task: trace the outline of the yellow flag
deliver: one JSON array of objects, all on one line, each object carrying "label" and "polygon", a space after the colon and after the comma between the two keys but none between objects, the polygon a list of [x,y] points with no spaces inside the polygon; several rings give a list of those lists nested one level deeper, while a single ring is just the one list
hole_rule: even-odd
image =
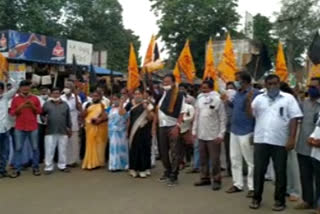
[{"label": "yellow flag", "polygon": [[148,47],[144,60],[143,66],[145,66],[150,63],[153,62],[154,59],[153,58],[155,45],[156,41],[156,37],[153,35],[152,34],[151,40]]},{"label": "yellow flag", "polygon": [[213,47],[213,43],[211,37],[207,45],[206,52],[205,65],[205,69],[203,77],[203,81],[204,80],[211,78],[213,81],[214,79],[214,90],[217,91],[218,91],[218,80],[215,69],[214,62]]},{"label": "yellow flag", "polygon": [[310,84],[311,79],[316,77],[320,77],[320,63],[319,65],[315,65],[313,63],[309,72],[308,77],[307,84]]},{"label": "yellow flag", "polygon": [[181,83],[181,72],[183,72],[186,76],[186,77],[189,82],[189,83],[193,83],[193,80],[195,76],[196,71],[191,52],[189,42],[189,40],[187,40],[185,45],[179,57],[177,62],[173,73],[175,76],[177,80],[177,83]]},{"label": "yellow flag", "polygon": [[5,77],[4,73],[7,72],[8,72],[8,63],[7,59],[3,56],[4,55],[0,53],[0,80],[3,81]]},{"label": "yellow flag", "polygon": [[288,82],[288,73],[286,63],[285,57],[283,49],[283,46],[281,42],[279,42],[278,49],[278,51],[276,61],[276,69],[275,74],[279,76],[280,80],[284,82]]},{"label": "yellow flag", "polygon": [[224,82],[234,81],[235,79],[235,73],[236,73],[238,69],[237,68],[235,54],[234,54],[232,41],[229,33],[226,40],[226,42],[225,47],[221,62],[220,63],[218,66],[218,70]]},{"label": "yellow flag", "polygon": [[130,51],[128,67],[128,73],[127,88],[129,91],[133,91],[134,90],[140,86],[140,81],[139,70],[137,62],[136,55],[133,44],[131,42],[130,47]]}]

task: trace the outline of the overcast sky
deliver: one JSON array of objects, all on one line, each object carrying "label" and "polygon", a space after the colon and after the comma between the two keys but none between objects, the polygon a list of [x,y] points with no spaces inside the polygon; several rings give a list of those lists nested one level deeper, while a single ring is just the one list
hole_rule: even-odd
[{"label": "overcast sky", "polygon": [[[144,57],[146,50],[152,34],[156,34],[158,32],[158,28],[156,24],[156,18],[154,14],[150,11],[151,5],[149,0],[119,0],[123,8],[123,20],[125,27],[131,29],[139,36],[142,44],[139,54]],[[260,13],[264,15],[272,18],[274,12],[278,12],[280,9],[280,0],[267,0],[269,1],[261,0],[239,0],[238,13],[244,18],[246,10],[253,15]]]}]

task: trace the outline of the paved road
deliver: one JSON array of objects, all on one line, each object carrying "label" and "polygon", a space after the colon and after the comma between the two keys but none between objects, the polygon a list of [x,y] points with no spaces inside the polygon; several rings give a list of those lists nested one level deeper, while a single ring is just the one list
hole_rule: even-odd
[{"label": "paved road", "polygon": [[[223,191],[217,192],[213,192],[209,187],[195,187],[191,184],[198,178],[198,175],[188,175],[182,172],[179,186],[170,188],[158,181],[161,171],[161,166],[154,170],[151,178],[143,180],[130,178],[127,173],[110,173],[103,169],[92,171],[83,171],[79,169],[75,169],[69,174],[58,172],[49,176],[43,175],[40,177],[35,177],[31,175],[31,171],[24,172],[20,178],[14,179],[4,179],[0,180],[0,214],[9,214],[102,214],[106,213],[111,214],[222,214],[229,214],[272,213],[271,208],[273,203],[272,198],[273,186],[269,183],[266,188],[265,200],[261,209],[257,211],[253,211],[248,208],[249,201],[245,196],[245,192],[234,195],[228,195]],[[283,214],[310,213],[312,212],[298,212],[292,209],[293,204],[288,202],[289,208]],[[228,178],[224,180],[224,190],[230,185],[231,180]]]}]

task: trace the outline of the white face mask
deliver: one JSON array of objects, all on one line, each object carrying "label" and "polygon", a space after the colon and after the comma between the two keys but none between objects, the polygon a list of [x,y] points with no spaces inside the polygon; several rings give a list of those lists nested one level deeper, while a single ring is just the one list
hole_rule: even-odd
[{"label": "white face mask", "polygon": [[48,98],[48,95],[41,95],[41,97],[45,100],[49,99]]},{"label": "white face mask", "polygon": [[171,85],[166,85],[168,86],[163,86],[163,89],[166,91],[170,90],[172,87]]},{"label": "white face mask", "polygon": [[71,94],[71,89],[67,88],[66,88],[63,90],[64,94]]},{"label": "white face mask", "polygon": [[50,98],[51,101],[55,102],[59,102],[60,101],[60,97],[56,98]]}]

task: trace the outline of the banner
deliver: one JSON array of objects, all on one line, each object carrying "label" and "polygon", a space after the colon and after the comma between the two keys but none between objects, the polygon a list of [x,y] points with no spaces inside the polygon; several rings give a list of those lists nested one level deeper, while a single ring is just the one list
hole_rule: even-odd
[{"label": "banner", "polygon": [[8,31],[0,31],[1,36],[0,37],[0,51],[3,55],[4,57],[8,57]]},{"label": "banner", "polygon": [[92,61],[92,59],[93,45],[88,43],[80,42],[72,40],[68,40],[67,43],[67,58],[66,63],[68,64],[72,64],[73,60],[73,55],[75,55],[76,59],[78,65],[90,65]]},{"label": "banner", "polygon": [[59,39],[36,34],[32,33],[26,33],[14,31],[10,30],[8,34],[9,42],[9,51],[8,56],[12,59],[21,59],[30,61],[56,63],[65,63],[65,59],[66,41],[62,39]]},{"label": "banner", "polygon": [[17,82],[19,82],[26,79],[26,66],[25,64],[21,64],[9,63],[9,79],[12,79],[16,81]]}]

